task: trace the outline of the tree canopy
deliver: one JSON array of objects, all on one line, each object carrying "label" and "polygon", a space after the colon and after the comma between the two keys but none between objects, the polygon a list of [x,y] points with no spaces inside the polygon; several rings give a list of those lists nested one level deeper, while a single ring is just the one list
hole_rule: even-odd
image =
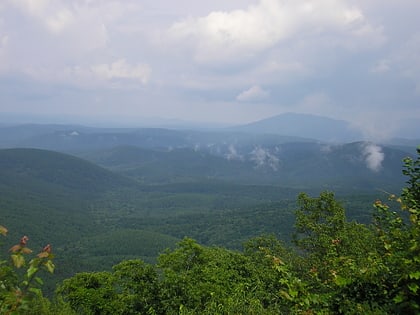
[{"label": "tree canopy", "polygon": [[[18,245],[12,247],[10,260],[2,260],[0,266],[0,309],[6,314],[124,314],[420,314],[420,151],[419,147],[417,159],[404,159],[403,174],[408,177],[407,184],[400,196],[390,195],[387,201],[374,200],[372,224],[363,224],[347,220],[344,207],[335,199],[333,192],[324,192],[315,198],[303,193],[299,195],[296,213],[295,232],[293,244],[285,244],[273,236],[267,235],[247,240],[241,252],[220,247],[204,246],[190,238],[185,238],[179,242],[176,248],[167,250],[160,255],[156,264],[149,264],[139,259],[121,261],[112,270],[79,273],[65,280],[58,287],[55,295],[50,301],[42,295],[38,273],[42,268],[49,272],[54,271],[51,248],[46,247],[28,263],[23,256],[32,254],[26,245],[27,239],[23,237]],[[6,234],[7,229],[0,226],[0,233]]]}]

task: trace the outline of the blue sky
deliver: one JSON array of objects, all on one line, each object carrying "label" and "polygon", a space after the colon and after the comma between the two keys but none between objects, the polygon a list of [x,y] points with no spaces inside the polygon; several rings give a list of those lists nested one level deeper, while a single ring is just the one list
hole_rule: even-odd
[{"label": "blue sky", "polygon": [[134,123],[159,118],[227,124],[246,123],[286,112],[309,113],[347,120],[364,129],[366,134],[390,136],[408,122],[420,121],[420,0],[383,1],[377,0],[254,0],[205,1],[182,0],[173,1],[151,0],[1,0],[0,5],[0,114],[61,116],[76,119]]}]

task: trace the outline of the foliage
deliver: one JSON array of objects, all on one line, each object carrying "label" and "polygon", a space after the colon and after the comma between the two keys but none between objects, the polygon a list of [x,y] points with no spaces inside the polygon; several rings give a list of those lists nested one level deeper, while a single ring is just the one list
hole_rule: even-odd
[{"label": "foliage", "polygon": [[397,202],[404,213],[391,211],[389,206],[379,201],[374,204],[379,214],[377,217],[377,225],[378,235],[382,244],[381,250],[389,276],[388,294],[390,299],[395,303],[395,309],[402,313],[409,314],[416,314],[420,313],[420,300],[419,296],[420,292],[420,146],[417,150],[418,155],[416,160],[409,158],[404,159],[404,175],[408,176],[407,186],[403,190],[400,198],[390,194],[390,200]]},{"label": "foliage", "polygon": [[[10,261],[4,260],[0,260],[0,312],[3,314],[21,314],[25,312],[33,311],[37,304],[44,298],[40,287],[43,283],[42,279],[38,276],[39,271],[44,270],[50,273],[54,272],[55,266],[52,260],[54,255],[51,252],[51,245],[47,245],[34,257],[27,263],[25,256],[31,254],[32,250],[27,247],[27,243],[30,239],[24,235],[20,240],[19,244],[12,246],[9,251],[11,252]],[[8,232],[5,227],[0,226],[0,234],[5,236]],[[23,269],[22,273],[19,269]]]}]

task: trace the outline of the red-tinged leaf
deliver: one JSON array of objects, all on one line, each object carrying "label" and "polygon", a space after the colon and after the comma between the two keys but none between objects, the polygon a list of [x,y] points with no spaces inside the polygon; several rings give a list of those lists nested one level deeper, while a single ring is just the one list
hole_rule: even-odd
[{"label": "red-tinged leaf", "polygon": [[22,246],[20,244],[16,244],[18,245],[13,245],[15,246],[11,247],[9,251],[12,251],[10,252],[15,253],[21,250]]},{"label": "red-tinged leaf", "polygon": [[51,245],[49,244],[47,244],[43,249],[42,251],[44,252],[51,253],[52,249]]},{"label": "red-tinged leaf", "polygon": [[26,235],[22,237],[20,241],[20,245],[25,246],[26,246],[27,243],[29,239]]},{"label": "red-tinged leaf", "polygon": [[42,251],[44,252],[40,252],[37,256],[39,258],[47,258],[50,254],[48,252]]},{"label": "red-tinged leaf", "polygon": [[32,250],[26,247],[23,247],[21,251],[21,253],[25,254],[29,254],[32,253]]}]

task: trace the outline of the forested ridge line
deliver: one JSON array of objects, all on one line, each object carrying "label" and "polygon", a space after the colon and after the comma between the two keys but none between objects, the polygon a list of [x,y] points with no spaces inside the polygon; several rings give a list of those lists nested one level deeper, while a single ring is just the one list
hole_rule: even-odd
[{"label": "forested ridge line", "polygon": [[[189,238],[185,238],[173,249],[167,250],[159,256],[157,264],[149,264],[139,259],[126,260],[114,266],[113,271],[89,272],[79,273],[59,284],[53,297],[47,298],[42,295],[42,269],[48,272],[54,272],[53,249],[47,245],[35,256],[28,247],[28,239],[23,237],[18,244],[11,248],[11,259],[5,258],[0,265],[0,310],[2,314],[420,314],[420,147],[416,159],[408,158],[404,160],[403,174],[408,178],[405,186],[399,196],[390,194],[388,200],[373,200],[374,212],[371,224],[363,224],[348,220],[344,209],[332,192],[322,192],[317,198],[301,193],[298,197],[293,245],[286,245],[273,236],[262,236],[248,240],[241,252],[213,246],[204,246]],[[8,229],[1,227],[0,232],[5,235]]]}]

